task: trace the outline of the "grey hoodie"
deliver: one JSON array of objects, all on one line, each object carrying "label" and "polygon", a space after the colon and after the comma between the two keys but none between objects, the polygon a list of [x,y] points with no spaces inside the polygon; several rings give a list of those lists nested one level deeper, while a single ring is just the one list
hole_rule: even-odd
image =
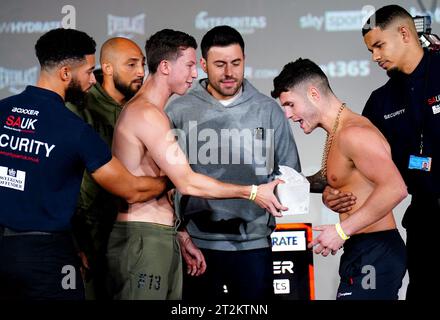
[{"label": "grey hoodie", "polygon": [[[265,183],[273,179],[274,172],[278,172],[278,165],[287,165],[300,172],[300,164],[296,146],[289,124],[278,104],[272,99],[262,94],[245,79],[243,83],[243,94],[228,106],[224,106],[206,91],[207,78],[199,81],[189,93],[170,102],[166,110],[173,127],[180,130],[178,140],[188,157],[191,166],[194,171],[214,178],[224,182],[245,185]],[[182,216],[188,231],[197,246],[207,249],[233,251],[263,248],[272,246],[269,237],[275,226],[275,218],[251,201],[240,199],[210,200],[191,196],[178,197],[176,213]]]}]

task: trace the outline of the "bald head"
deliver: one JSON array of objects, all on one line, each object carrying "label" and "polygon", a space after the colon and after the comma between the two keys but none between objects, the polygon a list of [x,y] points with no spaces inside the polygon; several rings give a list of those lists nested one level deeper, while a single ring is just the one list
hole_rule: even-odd
[{"label": "bald head", "polygon": [[121,37],[115,37],[109,39],[105,41],[101,48],[100,55],[100,64],[107,63],[112,63],[117,56],[122,53],[128,50],[143,54],[142,53],[141,50],[137,44],[133,41],[129,39]]},{"label": "bald head", "polygon": [[145,59],[141,49],[136,43],[129,39],[120,37],[116,37],[107,40],[101,47],[100,57],[100,61],[103,74],[103,87],[105,91],[117,101],[122,102],[127,100],[133,96],[141,87],[145,73],[144,71]]}]

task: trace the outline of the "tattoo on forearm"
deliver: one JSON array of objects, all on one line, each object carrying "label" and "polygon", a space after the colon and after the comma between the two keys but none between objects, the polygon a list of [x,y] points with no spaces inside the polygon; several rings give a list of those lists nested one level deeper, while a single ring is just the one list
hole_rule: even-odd
[{"label": "tattoo on forearm", "polygon": [[322,193],[327,184],[327,180],[321,176],[321,171],[318,171],[318,172],[311,176],[306,177],[310,184],[310,192],[313,193]]}]

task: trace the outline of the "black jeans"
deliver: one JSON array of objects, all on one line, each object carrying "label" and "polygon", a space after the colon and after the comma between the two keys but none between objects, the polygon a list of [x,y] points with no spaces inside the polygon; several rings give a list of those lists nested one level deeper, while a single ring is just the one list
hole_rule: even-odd
[{"label": "black jeans", "polygon": [[201,249],[206,259],[207,267],[205,274],[197,277],[190,276],[185,273],[183,281],[183,300],[186,301],[198,302],[203,301],[209,302],[232,301],[269,301],[274,299],[273,286],[273,261],[271,248],[264,248],[262,249],[235,251],[224,251]]},{"label": "black jeans", "polygon": [[10,300],[25,299],[29,300],[42,299],[73,300],[79,300],[84,299],[84,288],[81,276],[79,259],[75,251],[71,235],[67,233],[35,234],[29,233],[16,233],[0,226],[0,300]]},{"label": "black jeans", "polygon": [[406,248],[407,246],[408,268],[409,280],[406,297],[407,300],[430,300],[438,297],[438,284],[439,284],[437,267],[435,266],[434,259],[438,254],[438,232],[437,228],[440,222],[440,198],[436,198],[423,196],[413,196],[412,201],[405,213],[402,223],[407,233]]}]

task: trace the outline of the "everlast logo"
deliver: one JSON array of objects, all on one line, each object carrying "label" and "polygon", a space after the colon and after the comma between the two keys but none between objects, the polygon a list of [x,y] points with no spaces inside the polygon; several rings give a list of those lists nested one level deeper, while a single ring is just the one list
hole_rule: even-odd
[{"label": "everlast logo", "polygon": [[0,90],[7,87],[10,92],[14,94],[18,94],[23,90],[25,86],[35,84],[37,80],[38,72],[38,67],[36,66],[31,68],[23,70],[15,69],[9,69],[0,67]]},{"label": "everlast logo", "polygon": [[134,38],[134,34],[138,34],[142,35],[145,34],[145,14],[140,14],[131,18],[129,17],[125,17],[110,15],[108,15],[108,36],[118,36],[130,38]]}]

